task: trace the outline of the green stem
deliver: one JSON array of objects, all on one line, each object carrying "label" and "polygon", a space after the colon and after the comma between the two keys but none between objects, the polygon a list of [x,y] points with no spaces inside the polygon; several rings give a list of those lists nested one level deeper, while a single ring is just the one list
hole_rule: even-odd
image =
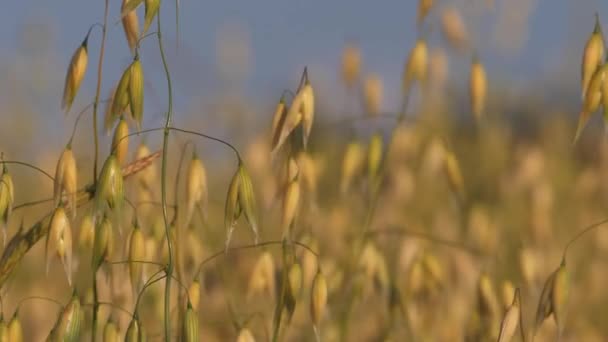
[{"label": "green stem", "polygon": [[[93,105],[93,124],[94,146],[94,155],[93,178],[93,182],[96,186],[97,178],[97,168],[99,149],[99,143],[97,123],[97,114],[101,89],[102,77],[103,63],[105,51],[105,47],[107,27],[107,21],[109,9],[109,0],[105,0],[104,16],[104,20],[102,28],[102,37],[99,57],[97,75],[97,79],[96,92],[95,99]],[[93,334],[93,340],[95,337]]]},{"label": "green stem", "polygon": [[167,81],[168,91],[168,108],[166,117],[163,141],[163,148],[161,166],[161,198],[163,217],[165,228],[165,232],[168,250],[168,264],[166,268],[166,282],[164,298],[164,323],[165,341],[170,341],[171,334],[170,319],[170,301],[172,274],[174,269],[173,260],[173,248],[170,235],[170,227],[167,209],[167,188],[166,184],[167,168],[167,154],[169,139],[169,134],[172,121],[172,88],[171,79],[162,42],[161,17],[160,8],[157,14],[157,24],[158,28],[157,35],[160,52]]}]

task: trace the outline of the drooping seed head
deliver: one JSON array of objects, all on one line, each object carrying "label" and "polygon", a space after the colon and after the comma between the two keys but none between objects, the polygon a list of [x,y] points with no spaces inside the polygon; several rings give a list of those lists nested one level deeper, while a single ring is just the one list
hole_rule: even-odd
[{"label": "drooping seed head", "polygon": [[469,34],[462,16],[460,12],[454,7],[448,7],[443,9],[441,16],[441,31],[446,41],[455,49],[463,49],[467,47],[469,43]]},{"label": "drooping seed head", "polygon": [[375,116],[379,115],[381,110],[383,99],[383,91],[384,89],[382,80],[378,74],[372,73],[366,77],[363,87],[364,97],[364,102],[367,114],[371,116]]},{"label": "drooping seed head", "polygon": [[0,224],[2,225],[4,237],[4,241],[6,241],[6,226],[9,219],[11,215],[14,202],[14,185],[11,174],[8,171],[6,164],[3,164],[3,172],[0,178]]},{"label": "drooping seed head", "polygon": [[323,274],[319,270],[313,281],[311,293],[311,303],[310,307],[311,317],[313,325],[317,331],[320,327],[320,324],[326,307],[327,301],[327,285],[326,280]]},{"label": "drooping seed head", "polygon": [[284,96],[282,96],[277,104],[273,117],[271,131],[271,149],[273,149],[277,144],[280,136],[282,132],[281,131],[285,121],[287,114],[287,107],[285,101]]},{"label": "drooping seed head", "polygon": [[411,51],[406,62],[403,78],[403,94],[408,94],[414,81],[418,82],[424,86],[426,82],[427,75],[428,53],[427,45],[425,40],[419,39]]},{"label": "drooping seed head", "polygon": [[[136,121],[138,130],[141,129],[143,119],[144,99],[144,76],[142,66],[137,55],[129,68],[130,70],[129,87],[128,89],[130,109],[134,119]],[[155,2],[159,2],[159,0],[151,0]],[[145,0],[147,5],[149,0]]]},{"label": "drooping seed head", "polygon": [[498,337],[498,342],[507,342],[511,341],[517,329],[519,323],[520,315],[519,290],[518,288],[513,295],[512,304],[508,308],[501,323],[500,331]]},{"label": "drooping seed head", "polygon": [[16,310],[8,325],[7,330],[8,340],[6,341],[16,342],[20,342],[24,341],[23,335],[23,331],[21,322],[18,316],[18,312]]},{"label": "drooping seed head", "polygon": [[418,4],[417,23],[419,27],[427,16],[429,12],[432,8],[434,3],[434,0],[419,0]]},{"label": "drooping seed head", "polygon": [[241,329],[237,337],[236,342],[254,342],[256,341],[253,335],[249,329],[245,328],[244,328],[242,329]]},{"label": "drooping seed head", "polygon": [[200,301],[200,295],[201,287],[199,279],[195,279],[190,285],[188,289],[188,299],[192,306],[195,311],[198,311],[198,309]]},{"label": "drooping seed head", "polygon": [[202,209],[203,219],[206,219],[208,199],[208,194],[207,175],[206,170],[201,160],[194,154],[188,167],[186,182],[186,204],[187,208],[186,219],[183,227],[188,227],[193,216],[196,207],[200,205]]},{"label": "drooping seed head", "polygon": [[128,260],[129,274],[132,288],[134,293],[138,293],[141,287],[143,279],[142,275],[143,273],[143,265],[140,261],[145,261],[145,239],[142,231],[136,222],[130,235],[129,243]]},{"label": "drooping seed head", "polygon": [[110,319],[109,318],[104,327],[103,334],[103,342],[115,342],[119,340],[118,331],[118,329],[115,323]]},{"label": "drooping seed head", "polygon": [[95,230],[94,244],[93,255],[93,269],[97,270],[104,260],[110,257],[113,247],[113,238],[112,225],[109,218],[105,215],[102,220],[98,224]]},{"label": "drooping seed head", "polygon": [[80,225],[79,233],[78,246],[81,251],[90,251],[93,247],[94,243],[95,231],[95,227],[92,215],[86,214],[82,219]]},{"label": "drooping seed head", "polygon": [[130,97],[129,93],[131,73],[131,67],[127,67],[124,71],[116,87],[112,97],[111,108],[109,113],[105,121],[106,122],[105,126],[107,131],[109,131],[112,124],[115,120],[123,115],[128,108],[130,112]]},{"label": "drooping seed head", "polygon": [[291,228],[294,223],[297,213],[300,201],[300,187],[299,180],[296,176],[296,178],[291,180],[287,185],[283,201],[282,216],[281,226],[283,231],[283,237],[290,236]]},{"label": "drooping seed head", "polygon": [[373,192],[379,184],[380,180],[380,176],[379,174],[382,161],[383,157],[383,136],[379,133],[374,133],[371,138],[368,149],[367,159],[368,181],[368,185]]},{"label": "drooping seed head", "polygon": [[539,303],[537,308],[535,322],[534,331],[536,332],[546,318],[550,316],[553,312],[553,293],[554,285],[558,269],[551,273],[551,274],[547,279],[544,285],[540,296]]},{"label": "drooping seed head", "polygon": [[127,331],[125,337],[125,342],[140,342],[142,337],[141,335],[139,323],[137,318],[133,317],[127,329]]},{"label": "drooping seed head", "polygon": [[240,175],[240,170],[238,170],[233,176],[230,184],[228,189],[227,196],[225,204],[224,223],[227,235],[225,245],[227,251],[236,222],[241,212],[241,207],[239,201]]},{"label": "drooping seed head", "polygon": [[460,200],[464,199],[465,195],[464,180],[458,161],[454,153],[446,149],[444,156],[445,156],[444,163],[444,168],[449,185],[452,191]]},{"label": "drooping seed head", "polygon": [[351,88],[355,86],[358,80],[361,68],[361,54],[359,49],[356,45],[352,44],[347,44],[344,48],[342,53],[341,66],[341,76],[342,80],[347,87]]},{"label": "drooping seed head", "polygon": [[[275,144],[273,144],[271,154],[275,154],[285,142],[297,126],[298,127],[302,122],[304,114],[303,111],[305,101],[304,96],[303,89],[297,93],[287,111],[281,125],[277,126],[277,131],[279,131],[278,137]],[[314,96],[312,99],[313,103],[312,104],[314,107]]]},{"label": "drooping seed head", "polygon": [[569,285],[569,276],[564,262],[562,262],[555,275],[551,292],[551,304],[555,321],[560,334],[565,324]]},{"label": "drooping seed head", "polygon": [[67,113],[69,112],[85,75],[87,66],[88,58],[87,50],[88,34],[81,44],[76,50],[72,56],[67,72],[65,80],[62,102],[61,107]]},{"label": "drooping seed head", "polygon": [[[605,64],[597,68],[593,74],[586,90],[586,93],[583,102],[583,107],[580,114],[575,135],[574,142],[578,141],[578,140],[590,117],[594,113],[599,109],[599,105],[603,103],[603,89],[606,82],[606,77],[608,74],[608,63]],[[605,107],[603,111],[606,111]]]},{"label": "drooping seed head", "polygon": [[475,119],[479,121],[484,114],[486,102],[487,86],[487,78],[484,66],[478,59],[477,57],[474,57],[471,65],[470,76],[470,96],[471,110],[475,117]]},{"label": "drooping seed head", "polygon": [[128,153],[129,141],[129,132],[128,125],[126,121],[122,115],[118,124],[115,129],[114,133],[111,147],[115,154],[119,165],[124,165]]},{"label": "drooping seed head", "polygon": [[124,188],[122,172],[120,165],[115,155],[111,154],[106,160],[101,170],[97,187],[95,194],[95,208],[97,213],[101,213],[104,209],[104,205],[108,205],[111,210],[115,209],[120,211],[122,207],[124,198]]},{"label": "drooping seed head", "polygon": [[188,302],[188,306],[184,316],[182,334],[182,338],[183,342],[196,342],[200,341],[199,336],[199,327],[198,316],[196,312],[193,308],[190,302]]},{"label": "drooping seed head", "polygon": [[128,10],[127,6],[129,2],[134,2],[137,0],[123,0],[121,10],[121,12],[125,12],[127,10],[122,16],[122,23],[124,32],[130,49],[133,54],[136,48],[137,43],[139,38],[139,23],[136,10]]},{"label": "drooping seed head", "polygon": [[302,285],[303,277],[302,268],[298,262],[293,262],[288,270],[288,275],[287,273],[288,278],[289,290],[291,295],[294,299],[298,299],[300,297],[302,290]]},{"label": "drooping seed head", "polygon": [[71,286],[72,254],[72,236],[69,221],[64,208],[60,206],[56,208],[50,220],[46,243],[46,273],[48,274],[50,263],[55,256],[59,258],[64,268],[68,282]]},{"label": "drooping seed head", "polygon": [[347,145],[342,162],[342,171],[340,179],[340,191],[344,194],[348,191],[355,177],[363,171],[365,162],[365,147],[358,141],[352,141]]},{"label": "drooping seed head", "polygon": [[61,341],[78,342],[80,337],[83,314],[79,299],[76,295],[73,295],[71,300],[65,307],[60,314],[57,323],[53,329],[53,333],[56,338],[50,340],[55,341]]},{"label": "drooping seed head", "polygon": [[303,138],[303,144],[305,150],[307,148],[314,119],[314,111],[315,101],[314,92],[312,86],[307,78],[305,83],[300,91],[302,98],[302,105],[301,110],[302,116]]},{"label": "drooping seed head", "polygon": [[242,161],[241,161],[239,166],[238,173],[240,179],[239,182],[239,189],[238,196],[239,204],[242,209],[246,219],[254,235],[254,239],[256,244],[258,243],[259,239],[257,220],[257,206],[251,178]]},{"label": "drooping seed head", "polygon": [[142,36],[146,34],[153,20],[157,14],[160,6],[160,0],[145,0],[145,15],[144,28],[142,34]]},{"label": "drooping seed head", "polygon": [[251,299],[255,294],[262,293],[272,299],[275,295],[276,280],[275,277],[275,264],[272,256],[268,251],[264,251],[259,257],[254,266],[249,280],[247,292],[247,298]]},{"label": "drooping seed head", "polygon": [[604,45],[599,18],[596,13],[594,29],[587,41],[583,53],[581,68],[581,78],[582,98],[585,99],[591,79],[597,68],[602,62],[604,54]]}]

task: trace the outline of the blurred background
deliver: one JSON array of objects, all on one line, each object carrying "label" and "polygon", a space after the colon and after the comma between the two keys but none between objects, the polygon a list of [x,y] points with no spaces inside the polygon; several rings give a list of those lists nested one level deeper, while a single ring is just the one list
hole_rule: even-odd
[{"label": "blurred background", "polygon": [[[480,322],[466,322],[477,306],[479,274],[489,274],[502,304],[509,301],[508,283],[522,288],[527,324],[531,323],[545,278],[559,263],[564,244],[582,227],[605,217],[608,209],[608,151],[599,114],[592,118],[578,145],[571,145],[581,104],[580,75],[582,52],[595,23],[595,12],[608,26],[608,2],[596,0],[437,0],[422,25],[417,24],[419,0],[340,0],[180,1],[178,31],[174,2],[163,1],[161,16],[174,92],[175,126],[212,134],[230,141],[242,152],[251,170],[268,240],[279,236],[281,185],[269,162],[268,134],[276,104],[285,89],[295,91],[305,65],[315,90],[316,114],[310,151],[296,156],[305,176],[305,197],[297,235],[307,237],[319,247],[330,284],[330,313],[324,331],[328,342],[338,340],[345,307],[351,304],[349,271],[353,229],[362,223],[367,201],[364,180],[355,181],[348,198],[339,188],[345,146],[352,141],[367,146],[372,131],[381,130],[386,139],[394,122],[373,116],[369,121],[341,124],[337,120],[367,115],[364,80],[375,79],[381,84],[376,113],[396,113],[402,104],[402,77],[406,58],[419,37],[429,45],[429,93],[415,89],[406,114],[417,121],[396,131],[394,144],[386,154],[389,165],[380,203],[372,228],[405,227],[471,245],[485,253],[483,257],[414,239],[380,237],[367,251],[362,273],[380,283],[381,292],[366,291],[353,307],[351,337],[356,341],[401,340],[410,332],[386,329],[387,316],[379,315],[368,321],[368,312],[383,312],[384,303],[373,296],[386,295],[388,279],[413,297],[409,310],[411,328],[419,341],[454,341],[474,333]],[[103,1],[56,0],[7,2],[0,14],[0,146],[5,158],[33,163],[52,174],[60,153],[69,138],[77,113],[94,99],[101,32],[95,27],[89,40],[89,67],[71,112],[65,116],[60,107],[64,78],[71,57],[93,23],[103,21]],[[566,328],[568,340],[604,341],[608,335],[604,284],[608,279],[606,258],[594,258],[608,255],[608,233],[600,229],[571,253],[573,269],[572,312]],[[238,304],[258,254],[244,254],[227,259],[237,270],[226,279],[212,266],[202,283],[205,341],[223,341],[235,338],[223,296],[226,292]],[[233,155],[223,146],[198,139],[195,144],[208,168],[210,224],[196,233],[200,242],[195,261],[221,248],[224,234],[222,219],[226,189],[235,165]],[[44,242],[39,242],[5,288],[5,316],[12,312],[19,297],[40,294],[63,300],[71,293],[57,264],[49,277],[44,276]],[[154,36],[144,39],[140,52],[145,74],[144,129],[162,126],[168,94],[157,43]],[[111,0],[101,95],[105,99],[132,59],[120,20],[120,0]],[[489,88],[484,125],[475,126],[469,103],[469,74],[474,54],[484,64]],[[11,166],[19,204],[52,195],[52,183],[29,170]],[[80,122],[74,144],[81,186],[90,182],[93,149],[90,112]],[[466,200],[458,205],[442,166],[447,152],[454,152],[464,178]],[[286,340],[312,341],[307,303],[302,303]],[[37,325],[29,337],[44,338],[55,316],[32,310],[41,303],[24,308],[24,321]],[[359,78],[351,88],[344,83],[343,56],[350,47],[361,55]],[[408,284],[413,269],[441,264],[437,284]],[[23,218],[27,227],[53,207],[44,205],[17,213],[10,223],[12,236]],[[162,243],[157,212],[142,213],[146,234]],[[179,150],[188,138],[182,136],[172,141],[170,180],[176,175]],[[257,311],[273,314],[264,299],[258,298],[251,306],[237,307],[242,315]],[[109,285],[102,297],[120,301],[129,296]],[[112,133],[101,135],[101,161],[106,158]],[[235,240],[251,242],[243,218]],[[160,135],[146,135],[146,142],[154,152],[160,147]],[[540,333],[546,341],[554,339],[553,325]],[[251,323],[255,336],[265,342],[263,328]],[[78,274],[77,287],[87,288],[88,275]],[[142,138],[131,139],[130,158]],[[435,317],[437,304],[451,309]],[[159,322],[150,308],[146,322]],[[123,331],[128,321],[123,316],[120,322]],[[153,299],[145,305],[158,309]],[[272,252],[279,265],[279,250]],[[74,269],[88,265],[88,258]],[[410,291],[417,286],[422,295]],[[158,190],[150,198],[158,200]]]}]

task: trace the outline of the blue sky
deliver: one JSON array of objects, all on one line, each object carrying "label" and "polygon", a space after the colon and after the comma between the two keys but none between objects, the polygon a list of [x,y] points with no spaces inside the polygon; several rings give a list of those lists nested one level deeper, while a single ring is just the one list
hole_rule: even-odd
[{"label": "blue sky", "polygon": [[[309,65],[313,76],[327,84],[337,84],[339,57],[345,42],[355,40],[361,47],[365,70],[379,72],[385,83],[387,102],[396,102],[404,59],[418,34],[415,26],[417,0],[307,0],[250,0],[198,1],[181,0],[181,49],[175,52],[174,2],[165,0],[162,11],[171,65],[175,80],[178,105],[187,106],[192,99],[213,93],[219,86],[216,57],[218,33],[231,29],[243,32],[250,49],[249,70],[242,90],[264,106],[269,106],[270,95],[275,99],[284,87],[295,87],[302,66]],[[560,81],[560,86],[575,90],[579,81],[580,50],[593,25],[593,13],[597,10],[608,26],[608,2],[595,0],[495,0],[494,8],[479,15],[476,8],[491,0],[436,0],[441,4],[452,4],[462,10],[473,40],[489,71],[490,76],[515,85]],[[71,54],[82,38],[91,23],[102,20],[104,0],[23,0],[6,2],[0,14],[0,59],[9,64],[24,53],[24,31],[30,30],[49,38],[45,52],[54,57],[49,63],[59,81],[52,88],[57,99],[61,97],[62,78]],[[130,59],[120,24],[116,24],[121,0],[111,0],[111,7],[106,74],[103,85],[106,92]],[[524,29],[526,38],[516,51],[505,52],[498,47],[494,33],[496,23],[509,6],[518,18],[527,14],[517,12],[519,7],[530,13]],[[92,94],[95,83],[94,76],[100,35],[98,30],[91,37],[90,69],[84,84],[85,92]],[[156,43],[149,39],[143,46],[144,66],[160,67]],[[458,79],[467,72],[468,56],[454,54],[453,77]],[[165,102],[157,97],[165,88],[159,75],[151,74],[148,79],[159,89],[152,89],[152,98],[160,104]],[[431,44],[441,44],[436,33],[431,33]],[[515,34],[521,24],[508,28]]]}]

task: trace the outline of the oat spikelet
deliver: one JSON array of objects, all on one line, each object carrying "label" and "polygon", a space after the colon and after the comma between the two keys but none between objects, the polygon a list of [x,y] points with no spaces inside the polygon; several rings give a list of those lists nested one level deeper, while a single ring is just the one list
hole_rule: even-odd
[{"label": "oat spikelet", "polygon": [[568,296],[569,281],[565,263],[565,259],[563,259],[558,269],[557,269],[550,275],[546,281],[542,291],[537,309],[536,315],[534,332],[536,332],[546,318],[553,314],[558,330],[558,336],[561,336],[564,324],[566,313],[566,304]]},{"label": "oat spikelet", "polygon": [[418,5],[417,20],[417,24],[420,26],[424,20],[427,16],[429,12],[432,8],[434,3],[434,0],[419,0]]},{"label": "oat spikelet", "polygon": [[198,311],[198,309],[200,301],[200,297],[201,285],[198,279],[195,279],[190,285],[188,289],[188,299],[192,306],[195,311]]},{"label": "oat spikelet", "polygon": [[143,119],[144,101],[144,75],[139,56],[135,55],[135,59],[129,68],[130,70],[129,86],[128,90],[130,110],[133,117],[136,122],[138,131],[139,129],[140,131]]},{"label": "oat spikelet", "polygon": [[54,256],[57,256],[60,260],[64,268],[69,285],[71,286],[72,253],[72,236],[69,221],[64,208],[60,206],[56,208],[51,218],[49,225],[49,233],[47,234],[46,247],[46,270],[47,276],[49,271],[50,263]]},{"label": "oat spikelet", "polygon": [[316,335],[317,341],[320,341],[320,324],[326,307],[327,301],[327,285],[326,280],[322,273],[319,270],[313,281],[311,292],[310,312],[314,330]]},{"label": "oat spikelet", "polygon": [[109,318],[104,327],[103,336],[103,342],[115,342],[119,340],[118,329],[115,323],[110,319]]},{"label": "oat spikelet", "polygon": [[406,62],[402,83],[403,94],[409,94],[409,93],[414,81],[419,82],[422,86],[426,85],[428,57],[428,50],[426,41],[422,39],[419,39],[411,51]]},{"label": "oat spikelet", "polygon": [[283,231],[283,237],[286,238],[286,237],[291,238],[291,228],[294,223],[297,212],[299,206],[301,193],[300,188],[299,179],[297,176],[289,182],[286,188],[283,202],[281,226]]},{"label": "oat spikelet", "polygon": [[242,161],[241,161],[239,166],[238,173],[240,179],[239,182],[239,188],[238,195],[239,205],[242,209],[246,219],[254,235],[254,240],[257,245],[259,240],[259,236],[257,220],[257,206],[251,178]]},{"label": "oat spikelet", "polygon": [[233,231],[235,227],[238,218],[241,212],[241,208],[239,202],[239,194],[240,182],[239,171],[237,170],[230,183],[225,204],[225,208],[224,223],[227,236],[226,237],[225,246],[227,252]]},{"label": "oat spikelet", "polygon": [[136,221],[130,235],[129,242],[128,259],[129,263],[128,265],[131,284],[134,296],[140,291],[143,280],[143,265],[140,261],[145,261],[145,239],[142,231]]},{"label": "oat spikelet", "polygon": [[307,77],[304,86],[300,91],[302,98],[302,106],[301,110],[302,114],[303,138],[303,144],[305,150],[307,148],[314,119],[314,105],[315,107],[314,92],[312,86]]},{"label": "oat spikelet", "polygon": [[365,154],[365,148],[359,141],[353,141],[348,144],[344,153],[342,164],[342,171],[340,179],[340,190],[342,194],[345,194],[349,189],[355,178],[363,171],[366,157]]},{"label": "oat spikelet", "polygon": [[144,28],[142,34],[142,36],[146,34],[153,20],[157,14],[160,6],[160,0],[145,0],[145,9]]},{"label": "oat spikelet", "polygon": [[81,44],[74,53],[71,59],[66,76],[65,81],[61,107],[67,114],[70,110],[86,72],[88,57],[87,51],[88,35],[87,35]]},{"label": "oat spikelet", "polygon": [[271,132],[271,148],[273,148],[277,145],[279,138],[281,134],[281,130],[284,124],[287,112],[287,107],[285,101],[284,96],[281,96],[274,113],[273,118]]},{"label": "oat spikelet", "polygon": [[498,337],[498,342],[509,342],[514,336],[518,326],[520,317],[520,312],[519,289],[516,289],[511,304],[506,311],[503,319],[501,323],[500,331]]},{"label": "oat spikelet", "polygon": [[236,342],[254,342],[256,341],[253,335],[249,329],[245,328],[244,328],[242,329],[241,329],[238,336]]},{"label": "oat spikelet", "polygon": [[18,311],[15,311],[15,312],[8,325],[7,329],[8,335],[8,337],[7,341],[16,342],[20,342],[24,341],[23,335],[23,331],[21,322],[18,316]]},{"label": "oat spikelet", "polygon": [[182,342],[196,342],[200,341],[199,336],[199,330],[198,328],[199,324],[198,320],[198,316],[196,312],[193,308],[190,302],[188,300],[187,308],[184,316],[182,334]]},{"label": "oat spikelet", "polygon": [[115,154],[119,165],[123,165],[125,163],[128,152],[129,142],[129,132],[128,125],[126,121],[122,115],[118,124],[115,129],[113,137],[111,146],[112,150]]},{"label": "oat spikelet", "polygon": [[372,73],[366,77],[363,87],[364,97],[364,102],[367,114],[371,116],[375,116],[379,115],[381,110],[383,98],[383,82],[378,74]]},{"label": "oat spikelet", "polygon": [[208,190],[206,170],[200,158],[195,153],[193,156],[188,167],[186,182],[186,205],[187,209],[186,214],[186,218],[184,223],[184,227],[188,227],[192,219],[196,207],[199,206],[202,208],[203,221],[207,219]]},{"label": "oat spikelet", "polygon": [[[589,83],[586,92],[583,102],[583,106],[579,118],[575,135],[574,142],[576,143],[580,137],[591,115],[599,109],[600,104],[603,104],[603,96],[605,84],[607,83],[606,78],[608,74],[608,62],[595,70]],[[607,111],[605,107],[603,111]]]},{"label": "oat spikelet", "polygon": [[596,13],[594,29],[587,41],[583,53],[581,68],[581,78],[582,98],[585,99],[589,84],[594,73],[603,60],[604,52],[604,45],[602,32],[598,14]]},{"label": "oat spikelet", "polygon": [[7,234],[7,227],[8,221],[11,215],[14,202],[14,186],[11,174],[8,171],[6,164],[3,164],[3,172],[1,177],[0,175],[0,225],[2,226],[3,236],[3,243],[6,244]]},{"label": "oat spikelet", "polygon": [[485,69],[483,65],[475,55],[471,64],[470,77],[470,100],[472,112],[478,122],[484,114],[485,108],[487,89],[487,79]]},{"label": "oat spikelet", "polygon": [[60,204],[63,196],[65,195],[67,199],[67,205],[70,209],[73,218],[75,217],[77,208],[76,197],[78,191],[77,184],[77,172],[76,163],[73,152],[69,143],[62,153],[57,164],[56,168],[54,186],[54,192],[55,204],[56,206]]},{"label": "oat spikelet", "polygon": [[352,44],[347,44],[344,48],[342,53],[341,66],[341,76],[342,80],[347,87],[351,88],[355,86],[358,80],[360,72],[361,66],[361,54],[359,49],[356,45]]},{"label": "oat spikelet", "polygon": [[469,36],[464,20],[460,12],[454,7],[447,7],[442,11],[441,18],[441,28],[443,36],[452,47],[458,49],[463,49],[468,46]]},{"label": "oat spikelet", "polygon": [[249,300],[256,294],[262,293],[272,299],[274,298],[276,291],[275,264],[272,256],[268,251],[264,251],[259,257],[254,266],[249,281],[247,291],[247,299]]},{"label": "oat spikelet", "polygon": [[[137,43],[139,36],[139,23],[136,10],[128,10],[128,4],[131,2],[136,2],[136,0],[123,0],[122,5],[121,11],[124,13],[122,17],[122,23],[126,38],[130,49],[134,54]],[[125,14],[125,10],[127,10]]]}]

